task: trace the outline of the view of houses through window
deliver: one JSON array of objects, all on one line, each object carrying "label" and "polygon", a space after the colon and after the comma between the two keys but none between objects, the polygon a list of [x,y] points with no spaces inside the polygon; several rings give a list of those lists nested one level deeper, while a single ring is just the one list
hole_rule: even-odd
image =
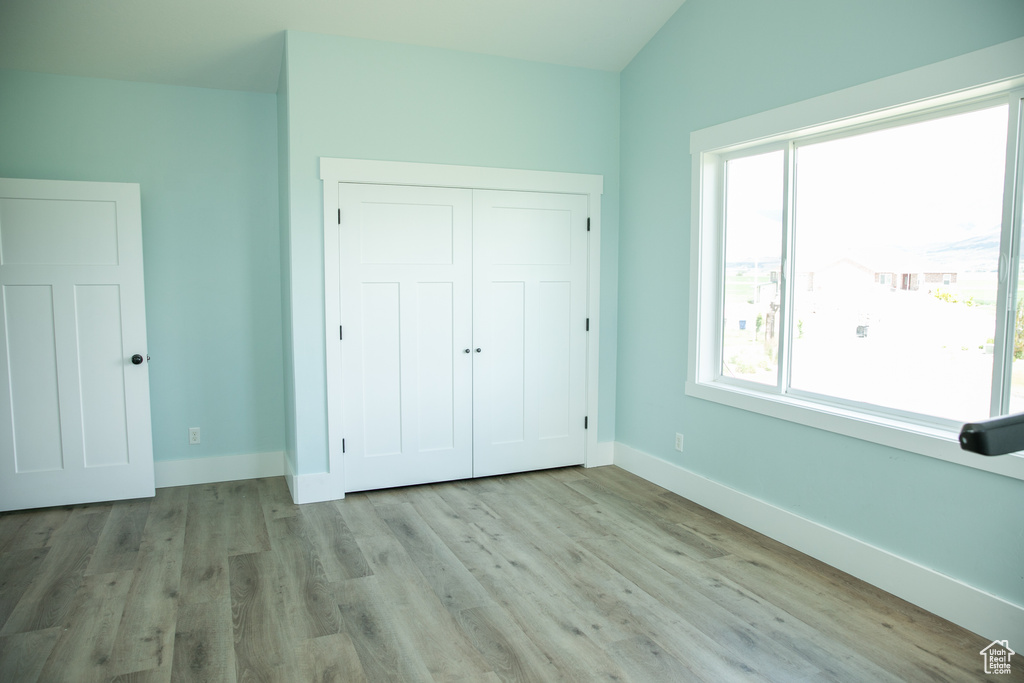
[{"label": "view of houses through window", "polygon": [[[1004,104],[859,133],[792,143],[791,229],[783,222],[786,149],[730,159],[725,163],[725,249],[721,376],[776,386],[787,392],[822,396],[957,421],[987,418],[991,407],[997,312],[996,308],[1006,155],[1008,106]],[[1024,411],[1024,305],[1018,303],[1020,334],[1013,360],[1011,407]],[[790,254],[790,283],[783,287],[784,252]],[[780,352],[789,362],[780,375]]]}]

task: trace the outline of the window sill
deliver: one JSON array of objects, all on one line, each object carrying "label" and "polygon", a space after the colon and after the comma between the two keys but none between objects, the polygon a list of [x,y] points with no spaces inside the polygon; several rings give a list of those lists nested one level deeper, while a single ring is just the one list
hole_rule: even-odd
[{"label": "window sill", "polygon": [[768,395],[740,387],[721,384],[699,383],[688,381],[686,385],[686,395],[693,397],[859,439],[1024,481],[1024,454],[1018,453],[992,457],[987,457],[963,451],[960,447],[956,432],[858,412],[789,396]]}]

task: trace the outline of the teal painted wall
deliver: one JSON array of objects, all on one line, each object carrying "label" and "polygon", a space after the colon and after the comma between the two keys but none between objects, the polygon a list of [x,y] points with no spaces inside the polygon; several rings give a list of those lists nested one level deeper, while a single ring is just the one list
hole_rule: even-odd
[{"label": "teal painted wall", "polygon": [[289,96],[287,70],[287,53],[282,50],[282,61],[276,98],[277,106],[278,171],[279,191],[279,235],[281,286],[281,304],[283,371],[285,454],[289,473],[297,473],[295,426],[294,365],[292,335],[291,297],[290,198]]},{"label": "teal painted wall", "polygon": [[[279,451],[284,449],[275,96],[16,72],[0,72],[0,176],[47,179],[135,182],[141,185],[142,218],[154,453],[157,460],[166,460]],[[202,443],[194,447],[187,444],[187,427],[200,426]]]},{"label": "teal painted wall", "polygon": [[603,174],[606,189],[602,202],[602,308],[599,440],[610,440],[614,437],[619,140],[619,74],[434,49],[289,31],[286,42],[290,203],[289,218],[290,299],[293,357],[288,379],[295,395],[293,413],[299,474],[323,472],[327,463],[322,198],[318,159],[322,156]]},{"label": "teal painted wall", "polygon": [[[1016,0],[862,0],[845,4],[812,0],[689,0],[621,74],[621,193],[618,373],[616,440],[1024,606],[1024,543],[1017,528],[1024,517],[1024,482],[685,397],[689,291],[690,172],[689,133],[696,130],[945,59],[1024,35],[1024,4]],[[673,436],[678,430],[686,435],[686,454],[673,451]]]}]

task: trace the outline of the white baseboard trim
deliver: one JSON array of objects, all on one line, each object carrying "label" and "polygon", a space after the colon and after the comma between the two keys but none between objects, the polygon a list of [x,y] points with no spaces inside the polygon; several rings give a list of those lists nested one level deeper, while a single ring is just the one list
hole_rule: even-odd
[{"label": "white baseboard trim", "polygon": [[295,504],[303,504],[343,499],[345,495],[341,473],[335,473],[327,472],[302,475],[294,474],[291,468],[291,463],[286,460],[285,479]]},{"label": "white baseboard trim", "polygon": [[587,457],[585,467],[589,468],[610,465],[614,463],[614,454],[615,442],[598,442],[597,445],[596,453]]},{"label": "white baseboard trim", "polygon": [[162,461],[154,462],[156,488],[159,488],[278,476],[285,474],[284,454],[280,451],[272,452]]},{"label": "white baseboard trim", "polygon": [[614,446],[614,464],[675,493],[912,603],[982,636],[987,640],[1007,639],[1012,643],[1024,643],[1024,606],[1015,604],[928,568],[711,480],[654,456],[617,442]]}]

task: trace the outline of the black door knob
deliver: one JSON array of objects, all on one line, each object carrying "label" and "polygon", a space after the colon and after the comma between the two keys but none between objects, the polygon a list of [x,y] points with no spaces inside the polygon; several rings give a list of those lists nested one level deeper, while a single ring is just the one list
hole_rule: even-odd
[{"label": "black door knob", "polygon": [[464,349],[464,353],[467,354],[471,353],[471,350],[469,348],[465,348],[467,349]]},{"label": "black door knob", "polygon": [[143,356],[139,354],[134,354],[131,358],[131,362],[136,365],[142,364],[144,360]]},{"label": "black door knob", "polygon": [[475,349],[476,353],[480,353],[482,349],[478,347],[478,348]]}]

